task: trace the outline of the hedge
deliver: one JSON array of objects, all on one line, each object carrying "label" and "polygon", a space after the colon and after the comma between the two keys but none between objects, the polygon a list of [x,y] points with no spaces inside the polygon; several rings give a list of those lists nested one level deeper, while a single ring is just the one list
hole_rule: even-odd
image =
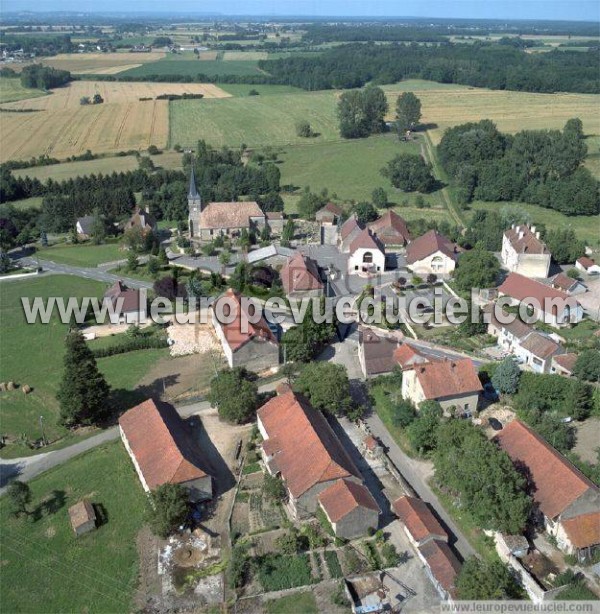
[{"label": "hedge", "polygon": [[92,349],[92,351],[95,358],[102,358],[144,349],[157,349],[169,347],[166,337],[137,337],[116,345],[103,348]]}]

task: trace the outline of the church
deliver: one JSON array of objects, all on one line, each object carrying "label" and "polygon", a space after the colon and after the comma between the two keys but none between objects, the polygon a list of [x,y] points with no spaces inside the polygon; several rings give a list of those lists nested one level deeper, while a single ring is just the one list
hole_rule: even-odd
[{"label": "church", "polygon": [[232,238],[238,237],[243,229],[260,231],[266,225],[266,216],[255,201],[241,202],[214,202],[203,205],[202,200],[197,188],[194,170],[192,166],[190,177],[188,196],[188,225],[191,240],[210,242],[219,235],[228,236]]}]

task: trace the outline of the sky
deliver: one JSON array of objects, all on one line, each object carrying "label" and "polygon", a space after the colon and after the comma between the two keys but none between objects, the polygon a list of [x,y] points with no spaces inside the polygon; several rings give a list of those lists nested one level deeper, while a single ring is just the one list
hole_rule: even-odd
[{"label": "sky", "polygon": [[117,12],[134,11],[138,12],[219,13],[225,15],[267,15],[320,16],[427,17],[489,19],[525,19],[598,21],[600,17],[600,0],[179,0],[175,2],[164,0],[81,0],[1,0],[2,11],[37,11]]}]

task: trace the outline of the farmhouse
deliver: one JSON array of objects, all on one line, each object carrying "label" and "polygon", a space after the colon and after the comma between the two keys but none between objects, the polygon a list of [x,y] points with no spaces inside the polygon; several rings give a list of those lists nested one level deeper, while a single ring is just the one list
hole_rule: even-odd
[{"label": "farmhouse", "polygon": [[587,291],[587,287],[580,281],[572,278],[562,273],[558,273],[549,280],[552,287],[562,291],[569,295],[573,295],[585,293]]},{"label": "farmhouse", "polygon": [[423,401],[430,400],[438,401],[442,407],[445,415],[459,414],[477,411],[479,397],[482,387],[476,370],[471,360],[467,358],[455,360],[443,360],[413,365],[404,369],[402,383],[402,397],[418,407]]},{"label": "farmhouse", "polygon": [[377,334],[372,330],[360,326],[359,332],[358,357],[362,372],[365,379],[392,372],[396,364],[394,357],[394,353],[398,347],[398,342],[394,339]]},{"label": "farmhouse", "polygon": [[359,235],[360,235],[364,228],[358,221],[357,217],[353,214],[343,224],[340,229],[338,242],[340,251],[346,253],[350,251],[350,246],[353,240]]},{"label": "farmhouse", "polygon": [[393,502],[393,510],[403,524],[406,533],[413,546],[417,548],[432,540],[448,541],[448,536],[426,503],[421,499],[409,496],[403,496]]},{"label": "farmhouse", "polygon": [[76,536],[79,536],[95,529],[96,527],[96,515],[92,504],[87,499],[83,499],[69,508],[68,512],[72,528]]},{"label": "farmhouse", "polygon": [[370,230],[385,247],[386,251],[395,251],[404,247],[410,242],[411,236],[408,230],[405,220],[392,210],[388,210],[377,220],[367,225]]},{"label": "farmhouse", "polygon": [[543,526],[548,533],[556,538],[559,549],[571,554],[577,554],[580,559],[587,558],[600,544],[600,490],[562,455],[525,424],[515,419],[507,425],[495,438],[499,445],[510,457],[517,468],[526,470],[532,498],[536,504],[534,520]]},{"label": "farmhouse", "polygon": [[385,248],[381,242],[373,235],[369,229],[364,229],[350,242],[349,247],[350,256],[348,260],[348,274],[372,274],[385,271]]},{"label": "farmhouse", "polygon": [[77,219],[76,226],[76,231],[79,239],[88,239],[92,236],[95,217],[96,216],[90,215]]},{"label": "farmhouse", "polygon": [[262,229],[266,223],[266,216],[255,201],[243,202],[214,202],[204,205],[197,189],[194,170],[192,166],[188,192],[188,222],[190,238],[202,241],[211,241],[218,236],[224,236],[235,237],[239,236],[242,230]]},{"label": "farmhouse", "polygon": [[562,375],[566,377],[572,376],[574,367],[577,360],[578,355],[574,353],[567,353],[561,354],[552,357],[551,368],[551,373]]},{"label": "farmhouse", "polygon": [[575,267],[579,270],[588,274],[589,275],[596,274],[600,274],[600,266],[592,259],[586,256],[584,256],[577,259],[575,263]]},{"label": "farmhouse", "polygon": [[536,226],[514,225],[503,234],[501,257],[503,265],[511,272],[518,273],[527,277],[546,278],[550,267],[551,255],[547,247],[540,239],[540,233],[536,231]]},{"label": "farmhouse", "polygon": [[354,539],[365,535],[371,529],[373,530],[377,528],[381,510],[366,486],[347,479],[340,479],[324,490],[318,496],[319,504],[330,523],[337,537],[345,539]]},{"label": "farmhouse", "polygon": [[286,263],[281,269],[280,274],[283,288],[287,297],[297,299],[305,297],[317,297],[322,295],[324,290],[324,285],[321,279],[317,263],[311,258],[300,253],[296,252]]},{"label": "farmhouse", "polygon": [[548,324],[555,326],[563,326],[581,321],[583,314],[582,306],[575,298],[568,295],[564,292],[551,287],[545,284],[516,273],[510,273],[503,283],[498,288],[499,297],[505,296],[509,298],[509,304],[514,305],[522,303],[529,306],[537,320],[541,320]]},{"label": "farmhouse", "polygon": [[206,468],[206,462],[193,442],[185,424],[173,406],[150,399],[124,413],[119,419],[119,427],[121,438],[138,474],[144,490],[149,492],[166,483],[183,485],[189,492],[190,500],[199,501],[213,498],[212,479]]},{"label": "farmhouse", "polygon": [[433,230],[431,230],[411,242],[406,249],[406,258],[409,269],[413,271],[413,273],[421,275],[427,274],[448,275],[454,271],[458,258],[459,248],[446,237]]},{"label": "farmhouse", "polygon": [[261,445],[262,458],[269,473],[281,477],[288,493],[287,507],[292,517],[296,519],[303,518],[315,513],[319,502],[319,494],[327,489],[339,480],[344,479],[362,484],[361,475],[321,412],[315,410],[303,396],[284,389],[259,409],[257,415],[259,430],[264,440]]},{"label": "farmhouse", "polygon": [[125,231],[138,228],[145,234],[157,231],[157,225],[156,221],[149,213],[138,207],[123,227]]},{"label": "farmhouse", "polygon": [[[277,367],[279,363],[279,344],[265,319],[261,316],[258,322],[252,323],[250,315],[242,303],[240,294],[230,288],[217,302],[210,307],[212,323],[228,363],[231,368],[242,366],[254,371],[258,372]],[[220,322],[218,317],[216,308],[222,306],[227,321]]]},{"label": "farmhouse", "polygon": [[120,279],[105,292],[103,300],[111,302],[120,321],[127,324],[135,324],[144,321],[146,317],[146,297],[145,293],[138,289],[134,289],[128,288]]}]

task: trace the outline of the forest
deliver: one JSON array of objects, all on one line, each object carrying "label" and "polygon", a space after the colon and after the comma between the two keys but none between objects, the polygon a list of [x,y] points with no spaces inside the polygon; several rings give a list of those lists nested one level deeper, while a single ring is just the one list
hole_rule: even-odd
[{"label": "forest", "polygon": [[443,83],[451,83],[495,89],[549,93],[558,91],[588,93],[600,93],[600,77],[597,70],[599,55],[598,49],[585,52],[553,51],[541,54],[530,54],[511,45],[476,41],[471,45],[446,43],[435,46],[422,46],[415,43],[382,45],[371,43],[354,43],[333,48],[315,57],[297,56],[281,59],[259,61],[259,67],[272,75],[271,82],[291,85],[310,90],[363,87],[368,81],[377,84],[391,83],[410,78],[420,78]]}]

